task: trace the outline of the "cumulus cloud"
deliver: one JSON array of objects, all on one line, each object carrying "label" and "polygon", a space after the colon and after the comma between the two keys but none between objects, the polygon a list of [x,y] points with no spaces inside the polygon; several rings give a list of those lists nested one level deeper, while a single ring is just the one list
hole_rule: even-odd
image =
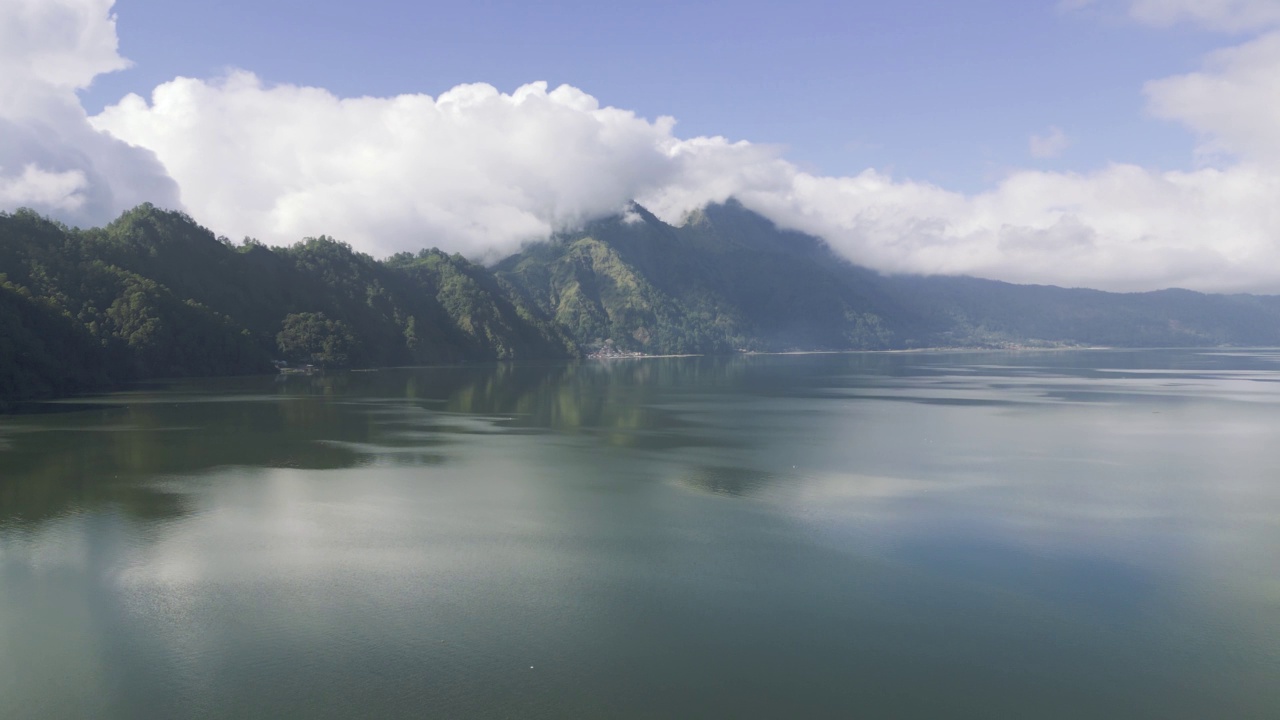
[{"label": "cumulus cloud", "polygon": [[1043,134],[1033,134],[1029,139],[1029,151],[1034,158],[1043,159],[1059,158],[1065,151],[1070,143],[1069,139],[1060,127],[1052,126]]},{"label": "cumulus cloud", "polygon": [[14,92],[25,86],[38,92],[43,89],[81,89],[87,87],[97,75],[125,68],[129,63],[118,54],[114,17],[109,12],[115,0],[2,0],[0,6],[0,66],[7,71],[0,75],[0,92]]},{"label": "cumulus cloud", "polygon": [[51,172],[43,170],[33,163],[25,165],[20,174],[10,178],[0,177],[0,206],[17,207],[43,207],[65,212],[73,212],[80,209],[84,202],[83,191],[88,181],[82,171]]},{"label": "cumulus cloud", "polygon": [[127,67],[127,61],[118,54],[114,17],[110,13],[113,0],[0,0],[0,210],[27,206],[75,224],[98,224],[111,219],[123,210],[147,200],[175,207],[179,205],[177,188],[151,152],[128,145],[91,127],[76,94],[98,75]]},{"label": "cumulus cloud", "polygon": [[1224,155],[1265,162],[1271,167],[1280,168],[1280,32],[1272,32],[1239,46],[1216,52],[1208,58],[1202,71],[1151,82],[1145,88],[1152,111],[1158,116],[1181,122],[1199,132],[1204,140],[1199,152],[1209,158]]},{"label": "cumulus cloud", "polygon": [[322,89],[284,85],[267,87],[252,73],[238,71],[216,82],[179,78],[157,88],[149,101],[131,95],[94,118],[94,126],[155,151],[182,188],[185,200],[198,217],[223,231],[279,242],[327,232],[377,254],[436,243],[473,254],[515,249],[520,242],[623,209],[626,202],[670,181],[678,170],[672,119],[645,120],[628,111],[600,106],[593,97],[566,85],[550,91],[545,83],[528,84],[507,95],[484,84],[458,86],[436,98],[425,95],[341,99]]}]

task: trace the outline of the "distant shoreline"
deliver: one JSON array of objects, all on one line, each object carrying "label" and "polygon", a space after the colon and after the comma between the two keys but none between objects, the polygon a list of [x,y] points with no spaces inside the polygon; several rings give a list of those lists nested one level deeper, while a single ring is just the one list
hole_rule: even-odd
[{"label": "distant shoreline", "polygon": [[1162,349],[1160,348],[1120,348],[1109,346],[1066,346],[1056,347],[1034,346],[1020,346],[992,348],[952,346],[898,349],[890,349],[802,350],[774,351],[741,351],[734,353],[717,354],[699,353],[673,354],[647,354],[638,352],[607,354],[592,353],[585,356],[585,360],[613,360],[706,357],[829,355],[844,354],[904,354],[942,352],[967,353],[990,352],[1046,352],[1120,350],[1131,349]]}]

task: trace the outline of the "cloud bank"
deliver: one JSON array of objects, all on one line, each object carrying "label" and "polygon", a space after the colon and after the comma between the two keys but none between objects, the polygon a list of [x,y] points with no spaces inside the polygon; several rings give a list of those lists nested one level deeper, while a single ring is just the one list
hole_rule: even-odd
[{"label": "cloud bank", "polygon": [[[1199,72],[1152,81],[1145,91],[1153,115],[1194,128],[1202,142],[1188,153],[1199,169],[1166,173],[1119,162],[1084,174],[1018,170],[984,193],[964,194],[870,170],[845,178],[815,175],[786,160],[779,148],[712,137],[680,138],[673,118],[648,119],[602,104],[578,88],[532,83],[507,93],[483,84],[459,86],[438,96],[339,98],[321,88],[265,84],[249,71],[235,71],[219,79],[177,78],[156,88],[147,99],[133,94],[87,120],[73,93],[98,74],[121,68],[109,0],[0,0],[5,12],[25,23],[27,38],[46,32],[52,39],[0,51],[0,69],[14,70],[22,114],[0,113],[18,132],[0,132],[0,206],[30,204],[55,214],[88,217],[143,199],[174,207],[174,181],[186,210],[221,233],[286,244],[307,235],[331,234],[377,256],[434,245],[488,259],[591,218],[619,212],[634,198],[671,222],[703,204],[734,197],[783,226],[817,234],[852,261],[887,272],[962,273],[1013,281],[1132,290],[1177,286],[1206,290],[1280,292],[1280,148],[1280,33],[1265,33],[1208,57]],[[1214,29],[1261,31],[1270,26],[1274,2],[1137,0],[1124,6],[1135,19],[1153,23],[1195,22]],[[1030,150],[1047,157],[1066,149],[1066,137],[1052,130],[1033,140]],[[52,7],[81,23],[73,32],[46,9]]]}]

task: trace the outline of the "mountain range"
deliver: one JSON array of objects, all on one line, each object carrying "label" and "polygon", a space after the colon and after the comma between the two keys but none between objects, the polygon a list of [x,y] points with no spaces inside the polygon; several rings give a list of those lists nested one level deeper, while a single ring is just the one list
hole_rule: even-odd
[{"label": "mountain range", "polygon": [[284,249],[218,237],[183,214],[143,204],[103,228],[74,229],[26,210],[0,215],[0,403],[98,390],[140,379],[272,372],[275,364],[357,367],[572,358],[590,354],[671,354],[806,350],[875,350],[941,347],[1067,347],[1280,346],[1280,296],[1204,294],[1185,290],[1127,293],[1014,284],[966,277],[885,275],[853,265],[812,235],[783,230],[732,200],[705,207],[672,226],[635,204],[624,213],[533,244],[490,267],[434,249],[377,260],[329,237],[310,238]]},{"label": "mountain range", "polygon": [[579,232],[530,246],[494,266],[494,273],[521,290],[525,297],[588,348],[609,342],[619,349],[649,353],[923,348],[932,347],[1086,346],[1149,347],[1280,344],[1280,296],[1214,295],[1175,289],[1137,294],[1014,284],[968,277],[883,275],[843,260],[818,238],[781,229],[732,200],[694,212],[679,227],[668,225],[636,205],[624,216],[598,221]]}]

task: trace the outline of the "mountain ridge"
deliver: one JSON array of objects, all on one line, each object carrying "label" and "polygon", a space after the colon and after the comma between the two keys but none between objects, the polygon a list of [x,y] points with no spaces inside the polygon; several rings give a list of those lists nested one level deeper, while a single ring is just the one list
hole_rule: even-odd
[{"label": "mountain ridge", "polygon": [[815,236],[783,229],[734,201],[701,207],[678,226],[667,224],[639,205],[522,249],[488,268],[434,248],[377,260],[325,235],[277,249],[249,240],[235,246],[182,214],[143,204],[102,228],[72,229],[26,210],[0,216],[0,402],[86,392],[140,379],[270,372],[273,361],[351,367],[572,358],[588,353],[707,354],[743,351],[916,349],[929,347],[1092,346],[1136,347],[1280,345],[1280,296],[1207,294],[1181,289],[1125,293],[944,276],[884,275],[850,263]]}]

